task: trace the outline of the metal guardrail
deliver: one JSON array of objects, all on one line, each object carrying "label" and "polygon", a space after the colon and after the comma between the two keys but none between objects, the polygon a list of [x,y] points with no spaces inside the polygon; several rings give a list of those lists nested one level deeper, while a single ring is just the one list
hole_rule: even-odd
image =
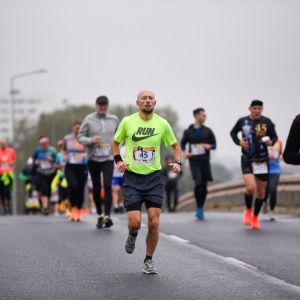
[{"label": "metal guardrail", "polygon": [[[243,180],[238,180],[240,181],[226,182],[212,185],[208,186],[208,191],[206,204],[234,202],[234,203],[241,202],[241,204],[244,204],[244,200],[242,196],[245,191],[245,185]],[[295,204],[300,205],[300,176],[296,176],[284,175],[286,176],[281,176],[277,191],[278,191],[278,203],[283,202],[283,200],[292,202]],[[195,204],[194,192],[188,192],[180,197],[178,202],[177,209],[179,211],[183,211]]]}]

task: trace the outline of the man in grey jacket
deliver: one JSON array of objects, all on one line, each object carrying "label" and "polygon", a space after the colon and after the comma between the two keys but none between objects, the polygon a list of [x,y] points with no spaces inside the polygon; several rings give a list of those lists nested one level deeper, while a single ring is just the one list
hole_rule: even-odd
[{"label": "man in grey jacket", "polygon": [[[96,99],[96,103],[95,105],[96,111],[86,116],[82,124],[77,138],[78,142],[86,146],[88,164],[88,168],[90,173],[93,185],[93,195],[97,210],[98,216],[98,221],[96,226],[100,228],[104,227],[108,228],[113,225],[110,215],[112,200],[112,180],[114,165],[114,159],[111,150],[111,143],[119,124],[119,120],[117,116],[107,113],[109,102],[107,96],[101,96]],[[105,194],[105,198],[104,202],[105,206],[105,215],[103,219],[100,194],[101,188],[101,180],[100,176],[102,172]]]}]

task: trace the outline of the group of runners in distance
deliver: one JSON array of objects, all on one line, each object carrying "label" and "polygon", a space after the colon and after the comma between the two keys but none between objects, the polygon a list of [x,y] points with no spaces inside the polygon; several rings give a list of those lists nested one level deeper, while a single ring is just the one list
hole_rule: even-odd
[{"label": "group of runners in distance", "polygon": [[[116,211],[119,205],[118,201],[122,198],[120,209],[123,209],[123,199],[128,219],[128,233],[125,239],[125,251],[130,254],[134,252],[139,230],[141,226],[141,213],[143,202],[147,210],[148,222],[145,257],[142,269],[144,273],[157,274],[157,270],[152,259],[159,239],[159,220],[164,198],[164,180],[161,163],[160,148],[162,142],[173,149],[173,158],[167,160],[170,172],[177,175],[181,174],[182,154],[188,159],[191,173],[194,183],[194,193],[196,204],[195,216],[199,219],[204,219],[203,209],[207,194],[207,183],[213,180],[210,163],[210,151],[216,149],[217,143],[213,131],[204,125],[207,115],[203,108],[198,108],[193,111],[194,121],[184,132],[179,143],[168,121],[154,113],[156,98],[151,90],[142,90],[137,97],[136,103],[138,111],[120,121],[117,116],[108,113],[109,102],[106,96],[96,98],[95,111],[87,116],[82,122],[77,120],[73,123],[72,132],[64,137],[58,145],[61,151],[57,155],[47,136],[39,136],[40,147],[35,150],[30,162],[36,169],[36,175],[43,211],[46,216],[49,212],[49,201],[55,176],[58,176],[60,198],[70,200],[70,220],[82,221],[81,211],[84,200],[84,191],[89,172],[92,187],[91,191],[97,212],[97,228],[108,228],[114,225],[111,218],[112,202]],[[267,199],[270,194],[270,220],[274,220],[274,210],[276,203],[276,191],[280,174],[279,160],[282,156],[282,144],[276,133],[275,126],[270,119],[262,115],[264,102],[254,99],[249,106],[250,115],[240,118],[230,132],[233,142],[242,148],[241,167],[245,185],[244,199],[246,207],[243,213],[242,222],[256,230],[261,228],[258,217],[262,207],[266,208]],[[4,208],[10,198],[9,189],[12,179],[12,166],[16,159],[14,151],[2,140],[0,151],[0,195]],[[283,155],[285,162],[293,164],[300,164],[300,114],[293,122]],[[114,188],[113,181],[123,188]],[[112,191],[118,198],[113,200]],[[58,174],[55,169],[61,170]]]}]

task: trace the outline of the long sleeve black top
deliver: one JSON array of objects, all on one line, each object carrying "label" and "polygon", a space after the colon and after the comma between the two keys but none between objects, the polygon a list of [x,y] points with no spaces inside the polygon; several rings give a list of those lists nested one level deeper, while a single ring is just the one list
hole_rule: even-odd
[{"label": "long sleeve black top", "polygon": [[238,134],[241,130],[242,134],[242,138],[246,140],[249,144],[249,149],[247,150],[242,149],[242,153],[244,157],[248,159],[268,158],[268,152],[266,144],[262,142],[261,138],[265,136],[269,136],[271,140],[273,145],[277,142],[278,138],[274,127],[272,122],[269,118],[262,116],[257,120],[253,120],[248,116],[239,119],[231,131],[230,134],[233,140],[236,145],[240,145],[240,139],[238,138]]},{"label": "long sleeve black top", "polygon": [[[181,144],[182,151],[184,151],[187,143],[189,143],[189,152],[193,152],[191,150],[193,145],[204,144],[208,144],[211,146],[211,150],[217,149],[216,148],[216,139],[214,134],[212,130],[206,126],[202,125],[200,129],[198,128],[196,129],[192,123],[184,132],[182,137]],[[193,160],[209,160],[210,158],[210,150],[205,150],[205,152],[201,155],[194,155],[190,158],[188,159]]]}]

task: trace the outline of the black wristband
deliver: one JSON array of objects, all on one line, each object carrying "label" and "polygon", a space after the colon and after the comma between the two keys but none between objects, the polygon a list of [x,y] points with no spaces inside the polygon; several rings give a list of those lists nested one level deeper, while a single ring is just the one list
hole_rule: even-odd
[{"label": "black wristband", "polygon": [[119,161],[123,161],[121,156],[122,155],[118,154],[114,156],[114,160],[117,165],[118,160]]},{"label": "black wristband", "polygon": [[180,165],[181,166],[182,166],[182,162],[179,160],[175,160],[174,163],[176,163]]}]

